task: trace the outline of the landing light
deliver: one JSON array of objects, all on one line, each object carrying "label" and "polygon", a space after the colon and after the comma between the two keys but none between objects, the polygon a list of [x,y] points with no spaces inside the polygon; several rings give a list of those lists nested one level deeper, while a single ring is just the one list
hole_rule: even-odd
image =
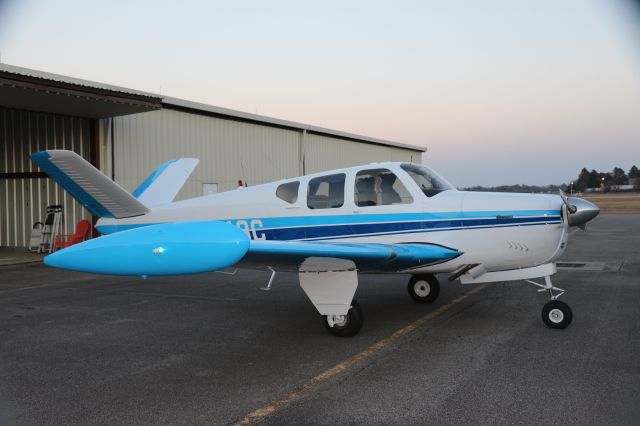
[{"label": "landing light", "polygon": [[151,251],[155,254],[161,254],[165,252],[167,250],[164,247],[160,246],[155,248]]}]

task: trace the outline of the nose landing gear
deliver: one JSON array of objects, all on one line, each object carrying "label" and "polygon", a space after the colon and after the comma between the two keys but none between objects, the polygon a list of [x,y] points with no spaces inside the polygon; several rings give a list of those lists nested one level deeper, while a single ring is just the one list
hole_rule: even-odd
[{"label": "nose landing gear", "polygon": [[[542,320],[547,326],[553,329],[563,329],[570,325],[572,318],[572,312],[569,306],[565,303],[557,300],[565,291],[564,289],[558,288],[553,285],[549,276],[545,276],[545,285],[529,280],[524,281],[539,287],[538,292],[548,291],[551,301],[545,304],[542,310]],[[554,294],[554,290],[560,293]]]}]

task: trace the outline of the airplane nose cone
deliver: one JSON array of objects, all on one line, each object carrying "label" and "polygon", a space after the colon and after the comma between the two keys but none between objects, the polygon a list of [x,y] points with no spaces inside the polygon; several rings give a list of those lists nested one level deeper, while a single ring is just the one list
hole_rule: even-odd
[{"label": "airplane nose cone", "polygon": [[575,212],[569,214],[569,226],[583,226],[594,218],[599,214],[600,210],[596,205],[588,201],[581,198],[575,197],[569,197],[567,201],[569,205],[575,206],[576,210]]}]

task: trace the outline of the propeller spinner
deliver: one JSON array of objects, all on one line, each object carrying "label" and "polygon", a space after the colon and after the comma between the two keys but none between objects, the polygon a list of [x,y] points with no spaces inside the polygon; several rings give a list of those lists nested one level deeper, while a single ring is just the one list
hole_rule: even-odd
[{"label": "propeller spinner", "polygon": [[560,196],[562,200],[567,207],[568,214],[568,220],[569,226],[577,226],[584,230],[586,227],[586,223],[590,221],[599,214],[600,210],[596,205],[582,198],[576,197],[567,197],[565,193],[560,189]]}]

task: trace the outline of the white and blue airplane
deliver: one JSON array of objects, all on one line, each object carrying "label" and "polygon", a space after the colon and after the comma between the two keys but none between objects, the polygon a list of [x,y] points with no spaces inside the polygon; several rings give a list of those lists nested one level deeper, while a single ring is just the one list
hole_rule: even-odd
[{"label": "white and blue airplane", "polygon": [[233,268],[263,269],[273,272],[266,288],[270,288],[276,271],[298,271],[300,285],[323,318],[325,326],[335,336],[354,336],[363,325],[362,309],[353,298],[358,284],[358,273],[409,273],[408,293],[418,303],[432,303],[441,292],[437,274],[448,273],[450,282],[459,278],[462,284],[485,283],[524,280],[541,288],[551,299],[541,310],[545,325],[559,330],[568,326],[573,318],[570,307],[557,299],[565,292],[553,285],[550,278],[556,271],[555,262],[565,249],[571,225],[583,227],[600,212],[597,206],[580,198],[552,195],[472,192],[460,191],[424,165],[398,162],[376,163],[313,174],[176,202],[172,201],[198,163],[197,159],[184,158],[163,163],[131,194],[72,151],[51,150],[34,153],[30,159],[98,218],[96,229],[104,235],[47,255],[43,263],[53,267],[100,274],[143,276],[194,274]]}]

